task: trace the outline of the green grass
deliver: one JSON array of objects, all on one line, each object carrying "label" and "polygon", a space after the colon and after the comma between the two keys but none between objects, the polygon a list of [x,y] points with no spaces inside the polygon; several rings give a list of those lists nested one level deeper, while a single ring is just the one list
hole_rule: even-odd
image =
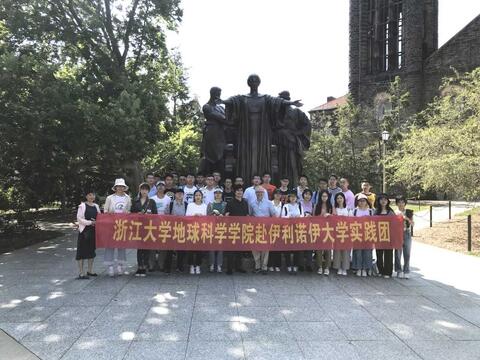
[{"label": "green grass", "polygon": [[[415,213],[423,211],[428,211],[430,206],[426,205],[420,205],[420,206],[416,204],[407,204],[406,208],[409,209],[413,210]],[[395,204],[391,204],[391,206],[393,210],[397,210],[398,209],[396,205]]]}]

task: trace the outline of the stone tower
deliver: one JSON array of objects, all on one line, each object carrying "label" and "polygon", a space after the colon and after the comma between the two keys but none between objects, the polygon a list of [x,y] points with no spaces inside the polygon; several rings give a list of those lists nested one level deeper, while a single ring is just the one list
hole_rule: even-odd
[{"label": "stone tower", "polygon": [[416,112],[422,109],[424,102],[424,68],[425,60],[438,49],[438,0],[350,0],[350,79],[349,90],[355,102],[362,104],[377,105],[378,99],[389,88],[389,84],[398,74],[402,79],[402,83],[410,93],[410,112]]}]

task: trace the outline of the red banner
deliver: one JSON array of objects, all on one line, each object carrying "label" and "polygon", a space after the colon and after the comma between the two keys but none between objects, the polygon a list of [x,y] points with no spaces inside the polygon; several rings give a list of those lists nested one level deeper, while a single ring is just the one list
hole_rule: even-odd
[{"label": "red banner", "polygon": [[187,250],[204,251],[213,250],[236,251],[268,251],[341,249],[390,249],[401,248],[403,241],[403,217],[395,216],[345,217],[341,216],[295,218],[239,217],[189,217],[141,214],[99,214],[96,223],[96,244],[98,248],[131,248],[169,250]]}]

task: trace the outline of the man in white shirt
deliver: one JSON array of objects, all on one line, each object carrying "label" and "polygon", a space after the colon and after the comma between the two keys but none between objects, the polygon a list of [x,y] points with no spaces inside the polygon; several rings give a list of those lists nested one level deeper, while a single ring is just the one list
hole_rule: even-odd
[{"label": "man in white shirt", "polygon": [[165,185],[162,181],[157,184],[157,194],[151,198],[156,203],[157,209],[157,213],[160,215],[168,214],[169,210],[169,206],[171,201],[170,197],[165,195]]},{"label": "man in white shirt", "polygon": [[206,185],[205,187],[201,189],[203,196],[204,203],[208,205],[210,203],[214,201],[215,182],[214,179],[213,175],[209,174],[206,178]]},{"label": "man in white shirt", "polygon": [[[256,187],[261,185],[261,177],[258,175],[254,175],[252,178],[252,186],[246,189],[243,195],[243,197],[247,202],[250,205],[255,202],[257,198],[255,190]],[[264,191],[264,195],[263,199],[268,199],[268,194],[267,190],[262,187]]]},{"label": "man in white shirt", "polygon": [[189,173],[186,177],[186,183],[184,187],[183,186],[184,194],[184,201],[188,203],[192,203],[194,200],[194,192],[198,189],[194,184],[195,180],[195,176],[193,174]]},{"label": "man in white shirt", "polygon": [[297,193],[297,199],[302,199],[303,197],[303,191],[308,188],[308,177],[305,175],[300,175],[298,180]]}]

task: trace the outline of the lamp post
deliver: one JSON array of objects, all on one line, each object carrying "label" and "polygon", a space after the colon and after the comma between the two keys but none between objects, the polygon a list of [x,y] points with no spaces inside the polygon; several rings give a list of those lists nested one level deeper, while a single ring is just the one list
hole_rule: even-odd
[{"label": "lamp post", "polygon": [[386,143],[389,139],[390,135],[388,131],[387,132],[386,130],[382,132],[383,153],[383,193],[386,193],[387,188],[386,187]]}]

